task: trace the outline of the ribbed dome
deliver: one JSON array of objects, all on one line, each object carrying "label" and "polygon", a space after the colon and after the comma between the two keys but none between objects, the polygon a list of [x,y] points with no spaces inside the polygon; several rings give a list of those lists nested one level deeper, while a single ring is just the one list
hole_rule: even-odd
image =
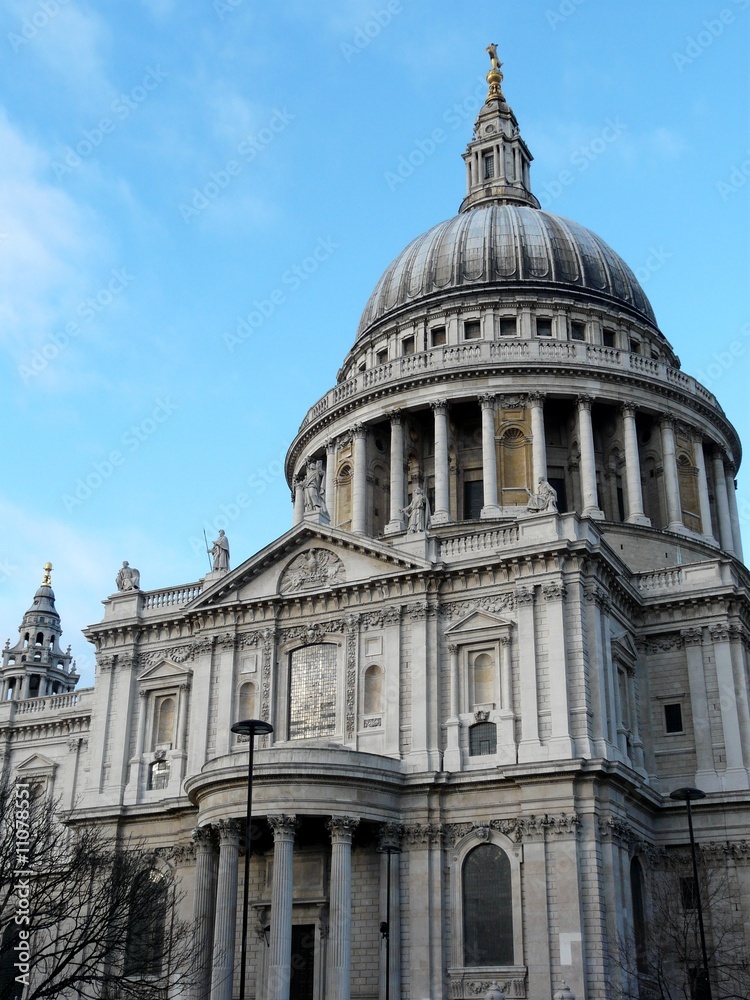
[{"label": "ribbed dome", "polygon": [[468,210],[432,228],[409,244],[384,272],[364,309],[356,337],[362,338],[372,326],[419,302],[442,297],[454,291],[478,291],[495,286],[498,290],[567,289],[586,292],[615,306],[630,309],[655,327],[656,322],[652,307],[632,271],[614,251],[596,235],[577,223],[531,207],[509,204],[491,204]]}]

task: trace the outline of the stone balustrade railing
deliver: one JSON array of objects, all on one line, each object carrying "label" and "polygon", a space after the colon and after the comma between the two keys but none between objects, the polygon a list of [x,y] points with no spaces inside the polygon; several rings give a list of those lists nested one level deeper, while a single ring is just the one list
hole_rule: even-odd
[{"label": "stone balustrade railing", "polygon": [[619,349],[580,342],[535,339],[519,341],[487,341],[434,348],[422,353],[403,356],[362,372],[334,387],[309,410],[300,426],[300,431],[331,408],[380,386],[409,380],[425,373],[437,373],[444,369],[519,362],[529,364],[553,361],[577,364],[589,371],[599,369],[633,372],[661,381],[694,395],[707,404],[723,412],[715,396],[694,378],[663,362]]},{"label": "stone balustrade railing", "polygon": [[166,589],[143,592],[143,601],[142,610],[147,611],[183,606],[192,601],[202,593],[203,583],[198,582]]},{"label": "stone balustrade railing", "polygon": [[93,695],[93,688],[85,688],[63,694],[49,695],[30,699],[12,700],[4,703],[12,712],[16,716],[49,712],[55,713],[65,709],[82,708],[87,700],[89,695]]}]

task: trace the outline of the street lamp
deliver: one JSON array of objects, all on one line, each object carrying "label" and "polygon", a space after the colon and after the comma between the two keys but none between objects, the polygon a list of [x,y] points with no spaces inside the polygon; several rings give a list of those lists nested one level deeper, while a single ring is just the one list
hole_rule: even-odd
[{"label": "street lamp", "polygon": [[691,802],[706,798],[706,793],[697,788],[683,787],[670,793],[670,799],[686,802],[692,862],[694,887],[702,954],[703,970],[697,984],[697,1000],[712,1000],[706,943],[700,891],[694,835],[692,820]]},{"label": "street lamp", "polygon": [[240,721],[231,726],[231,731],[238,735],[247,736],[249,750],[247,784],[246,821],[246,842],[244,876],[243,916],[242,927],[240,988],[239,999],[245,1000],[245,989],[247,946],[249,878],[250,863],[252,840],[252,792],[254,741],[256,735],[264,735],[273,732],[273,728],[268,722],[253,719]]},{"label": "street lamp", "polygon": [[391,975],[390,962],[390,924],[391,902],[391,858],[393,854],[399,855],[402,851],[401,847],[391,841],[387,841],[377,848],[378,852],[387,855],[386,902],[386,920],[380,923],[379,929],[382,937],[385,941],[385,1000],[390,1000],[390,979]]}]

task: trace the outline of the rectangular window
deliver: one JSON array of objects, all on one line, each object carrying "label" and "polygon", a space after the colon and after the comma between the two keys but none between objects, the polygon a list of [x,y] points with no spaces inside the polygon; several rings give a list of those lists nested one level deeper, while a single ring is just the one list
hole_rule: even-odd
[{"label": "rectangular window", "polygon": [[379,366],[387,363],[388,359],[388,352],[387,348],[382,350],[377,351],[376,356],[376,364]]},{"label": "rectangular window", "polygon": [[413,336],[407,337],[402,340],[402,355],[411,355],[415,353],[415,340]]},{"label": "rectangular window", "polygon": [[490,179],[494,177],[494,154],[485,154],[483,157],[484,179]]},{"label": "rectangular window", "polygon": [[500,321],[500,335],[503,337],[515,337],[517,334],[517,321],[515,317],[513,318],[502,318]]},{"label": "rectangular window", "polygon": [[585,341],[585,323],[578,321],[572,321],[570,328],[570,339],[577,341]]},{"label": "rectangular window", "polygon": [[630,337],[629,344],[629,348],[631,353],[640,353],[640,342],[636,339]]},{"label": "rectangular window", "polygon": [[609,328],[605,328],[603,331],[602,340],[604,346],[614,348],[615,346],[616,338],[615,331]]},{"label": "rectangular window", "polygon": [[690,877],[680,877],[680,896],[683,910],[693,910],[697,908],[696,893],[696,887],[694,878]]},{"label": "rectangular window", "polygon": [[292,652],[290,660],[289,705],[289,739],[301,739],[334,735],[335,729],[336,675],[336,646],[329,643],[303,647]]},{"label": "rectangular window", "polygon": [[148,790],[155,790],[167,788],[169,781],[170,769],[170,765],[168,761],[155,761],[150,765],[148,773]]},{"label": "rectangular window", "polygon": [[481,335],[481,323],[477,320],[464,322],[464,339],[469,340],[480,339]]},{"label": "rectangular window", "polygon": [[538,317],[536,321],[536,335],[539,337],[552,337],[552,322],[551,318]]},{"label": "rectangular window", "polygon": [[432,328],[430,332],[431,340],[431,345],[434,347],[446,345],[447,339],[445,326],[437,326]]},{"label": "rectangular window", "polygon": [[464,520],[477,520],[480,518],[483,505],[483,480],[464,482]]},{"label": "rectangular window", "polygon": [[677,734],[683,732],[682,708],[681,703],[672,703],[663,705],[664,711],[665,732],[668,734]]}]

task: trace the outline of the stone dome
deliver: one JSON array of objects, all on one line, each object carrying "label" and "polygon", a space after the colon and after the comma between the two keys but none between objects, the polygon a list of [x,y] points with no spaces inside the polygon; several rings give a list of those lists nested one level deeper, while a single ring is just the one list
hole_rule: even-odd
[{"label": "stone dome", "polygon": [[437,225],[411,242],[385,270],[368,301],[360,321],[356,339],[364,337],[373,327],[394,318],[414,305],[490,288],[514,293],[536,289],[583,293],[613,307],[629,311],[656,327],[654,312],[632,270],[599,236],[575,222],[523,204],[486,204],[475,207]]}]

